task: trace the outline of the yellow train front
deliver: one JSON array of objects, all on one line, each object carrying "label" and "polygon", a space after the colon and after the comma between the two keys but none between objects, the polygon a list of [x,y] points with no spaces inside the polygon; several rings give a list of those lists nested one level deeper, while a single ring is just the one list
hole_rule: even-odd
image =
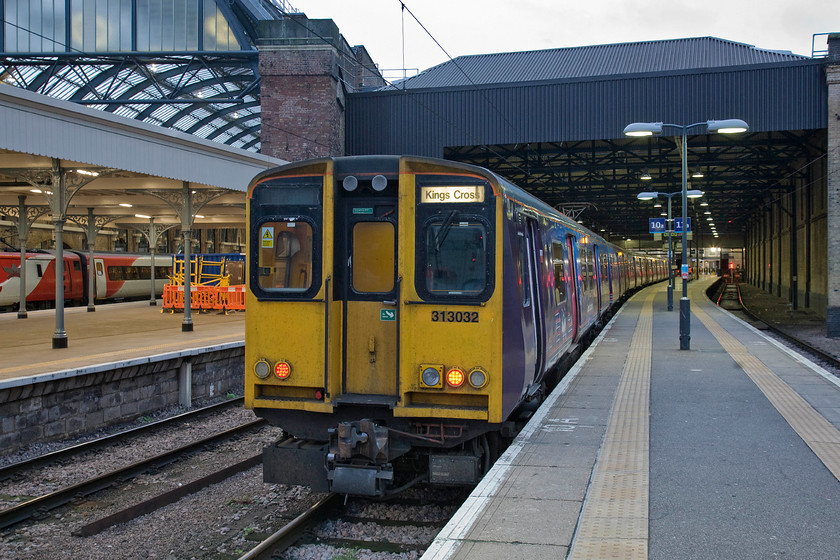
[{"label": "yellow train front", "polygon": [[[513,248],[549,221],[534,214],[521,220],[521,232],[515,232],[517,214],[527,207],[509,196],[511,186],[484,169],[440,160],[391,156],[368,156],[315,160],[274,169],[255,178],[249,190],[248,291],[246,333],[246,405],[290,435],[264,451],[264,477],[267,482],[306,484],[317,490],[364,495],[384,495],[423,479],[442,484],[475,484],[494,460],[504,436],[515,432],[511,415],[542,387],[542,377],[592,318],[581,317],[584,309],[598,309],[597,301],[545,309],[546,321],[536,315],[538,293],[530,310],[524,303],[520,266],[551,269],[551,254]],[[566,272],[550,281],[573,282],[577,276],[577,255],[565,255]],[[579,235],[571,231],[557,247],[565,251]],[[535,281],[534,289],[555,290]],[[544,322],[552,323],[552,331],[546,334]]]}]

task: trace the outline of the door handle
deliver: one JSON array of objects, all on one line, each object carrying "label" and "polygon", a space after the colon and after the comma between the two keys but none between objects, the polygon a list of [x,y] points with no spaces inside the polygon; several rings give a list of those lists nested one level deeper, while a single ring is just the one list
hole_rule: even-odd
[{"label": "door handle", "polygon": [[386,305],[396,306],[397,302],[396,300],[386,300],[382,302],[385,306]]}]

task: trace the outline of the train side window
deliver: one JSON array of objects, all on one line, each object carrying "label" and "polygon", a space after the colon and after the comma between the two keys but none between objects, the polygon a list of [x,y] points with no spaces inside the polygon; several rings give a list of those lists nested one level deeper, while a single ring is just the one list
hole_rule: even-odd
[{"label": "train side window", "polygon": [[483,223],[469,220],[455,223],[451,220],[438,224],[432,224],[428,227],[426,237],[426,289],[430,294],[441,295],[461,294],[466,295],[479,295],[485,290],[487,279],[487,262],[486,229]]},{"label": "train side window", "polygon": [[523,233],[518,234],[519,240],[519,282],[522,293],[522,307],[526,308],[530,306],[530,261],[529,256],[530,250],[530,246],[528,238]]},{"label": "train side window", "polygon": [[588,251],[585,246],[581,246],[580,251],[581,286],[583,291],[585,292],[589,291],[589,264]]},{"label": "train side window", "polygon": [[36,267],[37,274],[39,278],[42,277],[43,277],[43,273],[42,266],[41,264],[37,264]]},{"label": "train side window", "polygon": [[352,285],[356,292],[378,293],[391,292],[394,287],[395,265],[395,236],[393,224],[389,222],[358,222],[353,228]]},{"label": "train side window", "polygon": [[258,254],[259,287],[267,291],[279,291],[302,292],[307,290],[311,284],[313,252],[313,235],[311,226],[305,221],[284,221],[282,222],[264,222],[259,229],[260,235]]},{"label": "train side window", "polygon": [[554,272],[554,290],[556,303],[560,304],[566,300],[565,260],[564,259],[564,247],[562,243],[552,242],[552,260]]},{"label": "train side window", "polygon": [[101,276],[104,274],[103,263],[101,262],[96,262],[95,264],[96,274],[97,276]]}]

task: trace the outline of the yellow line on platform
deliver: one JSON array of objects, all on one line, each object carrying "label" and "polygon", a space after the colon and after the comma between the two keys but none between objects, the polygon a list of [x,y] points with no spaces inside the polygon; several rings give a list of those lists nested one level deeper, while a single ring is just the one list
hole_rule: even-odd
[{"label": "yellow line on platform", "polygon": [[698,306],[694,306],[692,310],[736,362],[753,381],[790,425],[839,481],[840,479],[840,431],[836,428],[818,412],[802,397],[781,379],[774,372],[751,353],[734,337]]},{"label": "yellow line on platform", "polygon": [[649,467],[649,425],[653,306],[653,299],[657,292],[652,290],[644,302],[622,373],[605,437],[581,516],[569,560],[619,559],[624,560],[646,560],[648,555]]}]

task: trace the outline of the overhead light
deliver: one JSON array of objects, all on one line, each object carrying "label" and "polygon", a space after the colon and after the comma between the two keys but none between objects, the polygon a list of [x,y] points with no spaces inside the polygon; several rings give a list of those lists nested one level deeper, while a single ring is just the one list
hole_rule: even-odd
[{"label": "overhead light", "polygon": [[640,176],[640,179],[643,180],[651,180],[652,178],[652,176],[650,174],[647,169],[645,169]]},{"label": "overhead light", "polygon": [[635,137],[651,136],[655,134],[661,134],[663,123],[661,122],[657,122],[655,123],[632,123],[626,126],[623,131],[626,136]]},{"label": "overhead light", "polygon": [[662,206],[662,204],[658,202],[654,204],[654,208],[661,208]]},{"label": "overhead light", "polygon": [[690,190],[686,191],[686,197],[689,198],[699,198],[703,196],[703,191],[699,190]]},{"label": "overhead light", "polygon": [[711,213],[711,212],[707,210],[707,211],[704,212],[705,215],[710,215]]},{"label": "overhead light", "polygon": [[708,206],[708,203],[705,201],[704,201],[700,203],[700,206]]},{"label": "overhead light", "polygon": [[33,188],[34,189],[30,189],[30,192],[38,194],[41,194],[43,191],[41,189]]},{"label": "overhead light", "polygon": [[193,217],[198,218],[202,218],[206,217],[203,215],[197,214]]},{"label": "overhead light", "polygon": [[704,174],[699,167],[691,174],[692,178],[703,178],[704,176]]},{"label": "overhead light", "polygon": [[147,215],[139,214],[135,214],[135,217],[139,218],[150,219],[151,219],[151,216]]},{"label": "overhead light", "polygon": [[748,131],[749,127],[747,123],[740,119],[726,119],[722,120],[711,120],[707,121],[708,131],[721,133],[725,134],[740,133]]},{"label": "overhead light", "polygon": [[99,176],[98,172],[91,171],[84,169],[77,169],[76,172],[80,174],[95,177]]},{"label": "overhead light", "polygon": [[129,203],[119,203],[119,206],[126,208],[130,208],[134,206],[133,205]]},{"label": "overhead light", "polygon": [[638,200],[651,200],[657,198],[657,197],[659,193],[657,192],[642,192],[637,195]]}]

